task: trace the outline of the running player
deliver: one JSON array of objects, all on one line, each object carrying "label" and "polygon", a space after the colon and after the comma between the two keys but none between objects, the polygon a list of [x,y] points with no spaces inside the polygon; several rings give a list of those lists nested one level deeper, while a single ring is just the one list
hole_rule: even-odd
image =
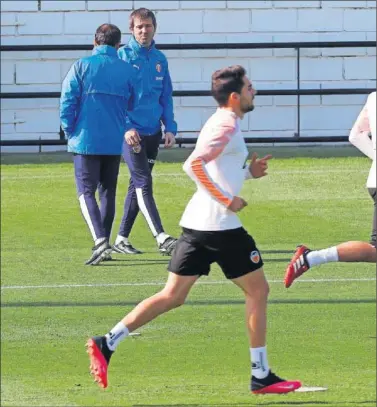
[{"label": "running player", "polygon": [[271,393],[288,393],[300,387],[301,383],[297,381],[286,381],[275,375],[270,369],[267,356],[266,341],[266,318],[269,287],[264,274],[261,255],[254,240],[243,227],[236,213],[244,209],[248,203],[239,194],[245,179],[265,177],[270,156],[259,159],[253,154],[250,164],[247,164],[248,151],[240,127],[240,121],[245,114],[254,110],[254,99],[256,92],[246,75],[245,69],[240,66],[232,66],[215,72],[212,77],[212,94],[220,107],[207,122],[201,132],[194,151],[184,164],[184,169],[197,185],[197,190],[188,204],[180,222],[183,232],[178,241],[168,267],[170,273],[165,287],[158,293],[140,303],[106,335],[90,338],[87,343],[91,366],[91,373],[102,388],[107,386],[107,372],[110,358],[120,342],[132,332],[151,321],[160,315],[183,304],[191,288],[200,277],[209,275],[211,263],[217,263],[228,278],[242,290],[245,296],[247,324],[250,339],[251,371],[251,391],[256,394]]}]

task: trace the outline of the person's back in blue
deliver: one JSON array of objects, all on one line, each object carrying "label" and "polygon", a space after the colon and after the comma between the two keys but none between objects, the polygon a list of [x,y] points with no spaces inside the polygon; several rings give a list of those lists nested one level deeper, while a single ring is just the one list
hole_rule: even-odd
[{"label": "person's back in blue", "polygon": [[157,155],[162,136],[161,126],[164,125],[165,131],[165,147],[172,147],[175,142],[175,135],[177,131],[177,125],[174,120],[172,90],[172,84],[165,55],[160,51],[156,49],[153,39],[156,29],[156,19],[152,11],[144,8],[133,11],[130,17],[130,29],[133,35],[128,44],[120,49],[118,53],[120,58],[130,63],[135,72],[135,109],[127,112],[127,130],[123,150],[123,157],[129,168],[131,177],[128,192],[124,205],[124,212],[117,238],[113,247],[114,251],[125,254],[137,254],[141,252],[132,246],[128,239],[139,210],[142,212],[162,254],[171,254],[176,244],[176,240],[164,232],[158,210],[152,193],[152,178],[151,174]]},{"label": "person's back in blue", "polygon": [[[82,213],[88,225],[94,241],[93,254],[86,264],[94,265],[109,257],[111,250],[109,240],[115,213],[115,199],[118,175],[127,118],[126,109],[131,110],[133,96],[133,69],[128,63],[119,59],[117,53],[121,40],[121,33],[118,27],[110,24],[103,24],[96,30],[94,48],[92,56],[80,59],[73,64],[63,82],[60,104],[60,113],[61,125],[68,141],[68,151],[73,153],[73,157],[77,190]],[[100,203],[100,209],[94,196],[98,187]]]}]

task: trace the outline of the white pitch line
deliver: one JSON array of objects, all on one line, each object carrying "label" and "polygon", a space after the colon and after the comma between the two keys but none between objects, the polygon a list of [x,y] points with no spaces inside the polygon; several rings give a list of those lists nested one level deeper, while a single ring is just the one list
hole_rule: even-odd
[{"label": "white pitch line", "polygon": [[[50,285],[42,285],[20,286],[15,285],[13,286],[2,286],[0,290],[9,290],[32,289],[48,289],[77,288],[85,288],[122,287],[129,287],[144,286],[148,287],[159,286],[164,286],[166,282],[152,282],[150,283],[120,283],[98,284],[72,284]],[[302,283],[323,283],[327,282],[331,283],[342,282],[367,282],[376,281],[376,278],[346,278],[342,279],[305,279],[297,280],[297,282]],[[220,285],[231,284],[231,281],[221,280],[220,281],[198,282],[197,281],[196,285]],[[283,283],[283,280],[269,280],[269,283]]]},{"label": "white pitch line", "polygon": [[[345,171],[344,169],[333,169],[331,170],[307,170],[303,171],[301,170],[273,171],[270,175],[299,174],[330,174],[343,173],[341,174],[354,173],[367,174],[367,171],[362,171],[354,169],[352,170],[349,169]],[[37,179],[52,179],[63,178],[65,179],[70,178],[74,178],[73,172],[72,174],[58,175],[52,175],[47,174],[43,175],[16,176],[1,176],[1,180],[14,180]],[[168,177],[172,176],[179,177],[187,177],[183,172],[169,173],[157,173],[157,172],[152,175],[155,177]],[[129,176],[129,173],[121,174],[119,175],[123,176],[124,175]]]}]

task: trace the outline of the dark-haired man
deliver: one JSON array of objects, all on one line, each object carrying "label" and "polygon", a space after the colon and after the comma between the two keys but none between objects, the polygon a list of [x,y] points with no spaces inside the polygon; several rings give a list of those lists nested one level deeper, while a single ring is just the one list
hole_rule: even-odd
[{"label": "dark-haired man", "polygon": [[155,295],[141,302],[128,314],[106,336],[90,338],[87,344],[91,362],[91,371],[101,387],[107,387],[107,370],[111,355],[122,340],[132,332],[164,313],[183,304],[191,288],[200,277],[209,275],[211,263],[217,263],[227,278],[241,288],[245,295],[247,324],[250,340],[250,350],[252,366],[251,391],[256,394],[275,393],[288,393],[300,387],[301,383],[297,381],[285,381],[271,372],[267,359],[266,342],[266,323],[267,301],[269,289],[263,270],[263,262],[255,241],[244,229],[236,213],[242,210],[248,203],[238,196],[245,179],[265,177],[270,155],[258,160],[254,153],[250,164],[246,164],[248,152],[240,127],[240,121],[246,114],[254,109],[254,98],[256,93],[241,66],[233,66],[215,72],[212,77],[212,94],[218,103],[219,107],[215,114],[208,120],[200,134],[194,151],[184,164],[184,169],[197,185],[197,190],[188,204],[180,223],[184,231],[176,244],[168,269],[170,273],[165,287]]},{"label": "dark-haired man", "polygon": [[165,147],[169,148],[174,145],[177,125],[174,119],[172,91],[172,84],[169,72],[167,59],[164,54],[155,48],[154,37],[157,25],[154,13],[148,9],[142,8],[134,11],[130,16],[129,26],[132,36],[128,44],[120,49],[118,53],[120,58],[128,62],[133,66],[135,73],[136,104],[134,110],[128,113],[128,119],[127,130],[123,150],[123,157],[129,168],[131,176],[127,195],[124,204],[124,213],[116,240],[113,249],[116,253],[137,254],[141,252],[134,248],[128,239],[139,210],[142,212],[155,239],[159,250],[163,254],[171,255],[177,240],[165,233],[153,195],[152,184],[152,170],[157,156],[162,135],[161,126],[164,125],[165,139]]},{"label": "dark-haired man", "polygon": [[[60,103],[60,113],[61,125],[68,140],[68,151],[73,153],[73,158],[77,190],[82,214],[88,225],[94,241],[92,255],[86,264],[95,265],[108,257],[111,250],[109,239],[115,213],[115,201],[117,181],[124,137],[126,129],[126,109],[131,109],[133,94],[133,68],[127,63],[119,59],[117,53],[121,40],[121,33],[118,27],[111,24],[103,24],[96,30],[92,56],[80,59],[73,64],[63,82]],[[97,188],[101,204],[99,209],[95,196]]]}]

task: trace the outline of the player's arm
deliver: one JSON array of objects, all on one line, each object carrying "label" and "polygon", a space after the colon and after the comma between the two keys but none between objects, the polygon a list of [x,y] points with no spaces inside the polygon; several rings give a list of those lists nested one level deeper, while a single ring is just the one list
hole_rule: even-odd
[{"label": "player's arm", "polygon": [[211,177],[205,167],[208,163],[217,158],[223,151],[226,146],[229,142],[231,137],[235,130],[235,126],[225,126],[225,125],[213,130],[214,132],[210,140],[203,143],[198,143],[194,151],[184,164],[183,168],[188,175],[195,181],[199,183],[201,187],[205,189],[208,194],[226,207],[230,207],[231,204],[234,197],[226,191],[221,188]]},{"label": "player's arm", "polygon": [[137,138],[136,142],[137,144],[140,140],[139,136],[133,124],[128,113],[134,110],[136,106],[137,100],[137,87],[136,74],[131,65],[126,59],[124,59],[127,63],[128,73],[127,71],[128,81],[128,99],[126,108],[125,113],[125,130],[124,128],[125,136],[130,130],[138,135],[135,134],[135,138]]},{"label": "player's arm", "polygon": [[370,130],[370,125],[369,121],[367,104],[366,104],[359,115],[350,133],[349,137],[349,141],[362,152],[372,160],[374,159],[374,155],[373,144],[369,136]]},{"label": "player's arm", "polygon": [[60,116],[61,126],[67,138],[70,138],[73,132],[75,127],[79,109],[81,100],[82,88],[81,80],[78,71],[78,64],[74,63],[68,72],[64,80],[62,85],[62,89],[60,101]]}]

